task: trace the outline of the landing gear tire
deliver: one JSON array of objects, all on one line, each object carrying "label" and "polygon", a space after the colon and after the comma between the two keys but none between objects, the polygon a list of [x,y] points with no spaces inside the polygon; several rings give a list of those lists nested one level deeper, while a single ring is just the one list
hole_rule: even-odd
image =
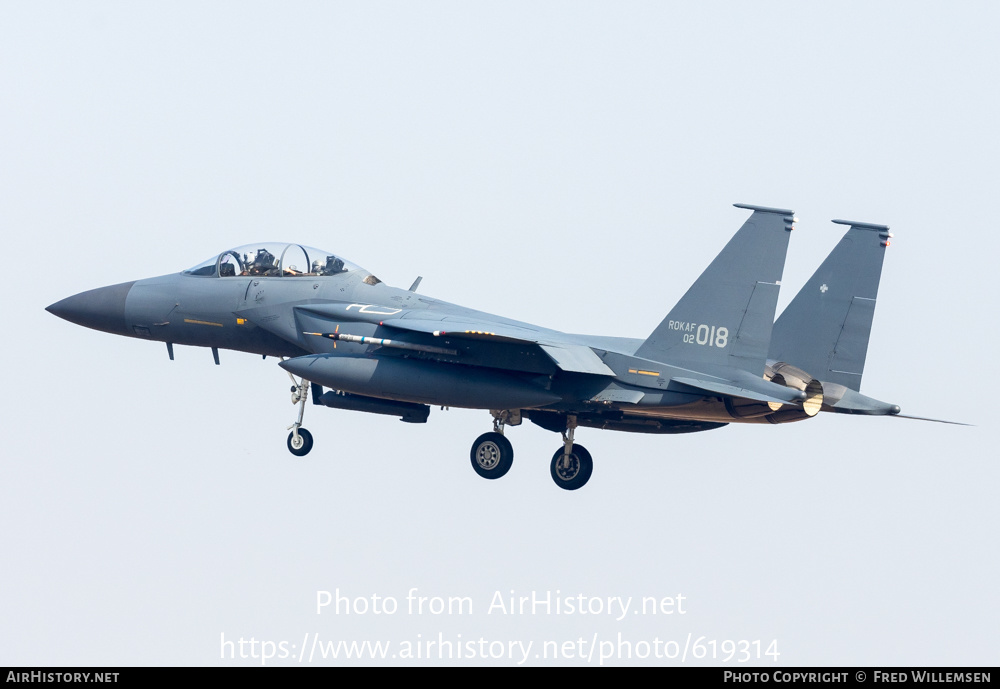
[{"label": "landing gear tire", "polygon": [[289,434],[287,441],[287,447],[292,454],[298,456],[304,456],[309,453],[313,445],[313,439],[311,433],[307,430],[299,427],[297,439],[294,432]]},{"label": "landing gear tire", "polygon": [[479,476],[488,479],[497,479],[502,477],[511,469],[513,458],[513,448],[510,442],[501,434],[497,432],[489,432],[482,435],[473,443],[470,454],[471,462],[473,468]]},{"label": "landing gear tire", "polygon": [[593,469],[593,461],[589,452],[582,446],[574,443],[572,452],[564,458],[564,448],[560,447],[553,456],[550,466],[550,473],[556,485],[565,490],[575,490],[584,486],[590,479]]}]

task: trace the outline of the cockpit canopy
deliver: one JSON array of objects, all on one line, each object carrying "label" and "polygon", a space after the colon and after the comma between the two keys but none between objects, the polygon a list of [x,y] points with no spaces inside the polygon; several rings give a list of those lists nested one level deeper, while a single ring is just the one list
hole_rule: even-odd
[{"label": "cockpit canopy", "polygon": [[[368,273],[356,265],[346,261],[330,252],[295,244],[259,243],[246,245],[225,251],[182,273],[186,275],[209,277],[265,276],[270,277],[316,277],[337,275],[353,271]],[[373,284],[379,281],[369,275]]]}]

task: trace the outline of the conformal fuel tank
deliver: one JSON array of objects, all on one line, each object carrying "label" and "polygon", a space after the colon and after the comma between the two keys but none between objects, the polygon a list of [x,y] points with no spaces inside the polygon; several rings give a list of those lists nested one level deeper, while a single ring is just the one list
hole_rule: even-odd
[{"label": "conformal fuel tank", "polygon": [[510,373],[461,365],[392,357],[378,358],[345,357],[327,354],[317,354],[288,359],[280,364],[284,369],[307,380],[335,389],[379,398],[444,406],[476,408],[511,409],[540,407],[562,399],[541,387],[548,377],[530,376],[523,377]]}]

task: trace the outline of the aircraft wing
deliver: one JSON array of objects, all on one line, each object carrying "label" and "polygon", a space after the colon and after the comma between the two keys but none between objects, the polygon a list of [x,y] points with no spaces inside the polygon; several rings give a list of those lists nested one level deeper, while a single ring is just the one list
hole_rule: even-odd
[{"label": "aircraft wing", "polygon": [[584,345],[578,345],[562,343],[557,345],[539,343],[540,348],[546,353],[561,370],[583,373],[614,376],[614,372],[597,356],[591,348]]},{"label": "aircraft wing", "polygon": [[357,308],[341,305],[312,304],[296,308],[312,312],[324,318],[373,322],[382,327],[434,336],[482,341],[527,343],[537,345],[556,366],[563,371],[596,375],[615,376],[614,371],[604,364],[600,357],[589,346],[560,341],[557,333],[533,328],[529,326],[499,321],[481,320],[465,316],[444,316],[439,319],[418,317],[427,312],[413,310],[361,305]]},{"label": "aircraft wing", "polygon": [[447,318],[443,320],[429,320],[405,318],[398,318],[381,322],[383,326],[428,334],[466,339],[520,342],[535,344],[563,371],[612,376],[616,375],[589,346],[556,341],[545,332],[503,323],[495,323],[457,318]]},{"label": "aircraft wing", "polygon": [[542,331],[514,325],[456,317],[447,317],[441,320],[403,317],[380,320],[382,326],[440,336],[456,337],[466,339],[488,339],[494,341],[526,342],[538,344],[549,339]]}]

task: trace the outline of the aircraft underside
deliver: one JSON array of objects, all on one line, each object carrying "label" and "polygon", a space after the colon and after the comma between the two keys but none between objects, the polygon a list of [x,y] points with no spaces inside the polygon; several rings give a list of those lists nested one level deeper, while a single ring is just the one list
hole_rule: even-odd
[{"label": "aircraft underside", "polygon": [[[510,470],[513,460],[513,446],[505,434],[506,427],[519,425],[526,419],[547,430],[561,434],[563,441],[551,458],[550,473],[556,484],[567,490],[574,490],[586,484],[592,474],[593,460],[589,452],[575,440],[575,429],[580,427],[648,434],[678,434],[713,430],[731,423],[782,423],[811,418],[797,409],[783,416],[780,409],[750,400],[734,403],[730,398],[684,396],[688,402],[671,406],[614,406],[596,403],[522,409],[491,409],[493,430],[478,437],[471,448],[470,457],[473,468],[480,476],[489,479],[501,478]],[[313,404],[339,409],[395,416],[407,423],[425,423],[429,417],[431,404],[458,407],[468,406],[461,397],[451,400],[443,397],[427,400],[427,391],[416,388],[409,395],[402,393],[391,399],[324,387],[303,377],[297,381],[291,373],[293,401],[299,405],[299,419],[289,428],[288,449],[298,457],[309,453],[313,445],[313,437],[302,425],[305,404],[311,393]],[[302,372],[292,361],[282,363],[284,368]]]}]

